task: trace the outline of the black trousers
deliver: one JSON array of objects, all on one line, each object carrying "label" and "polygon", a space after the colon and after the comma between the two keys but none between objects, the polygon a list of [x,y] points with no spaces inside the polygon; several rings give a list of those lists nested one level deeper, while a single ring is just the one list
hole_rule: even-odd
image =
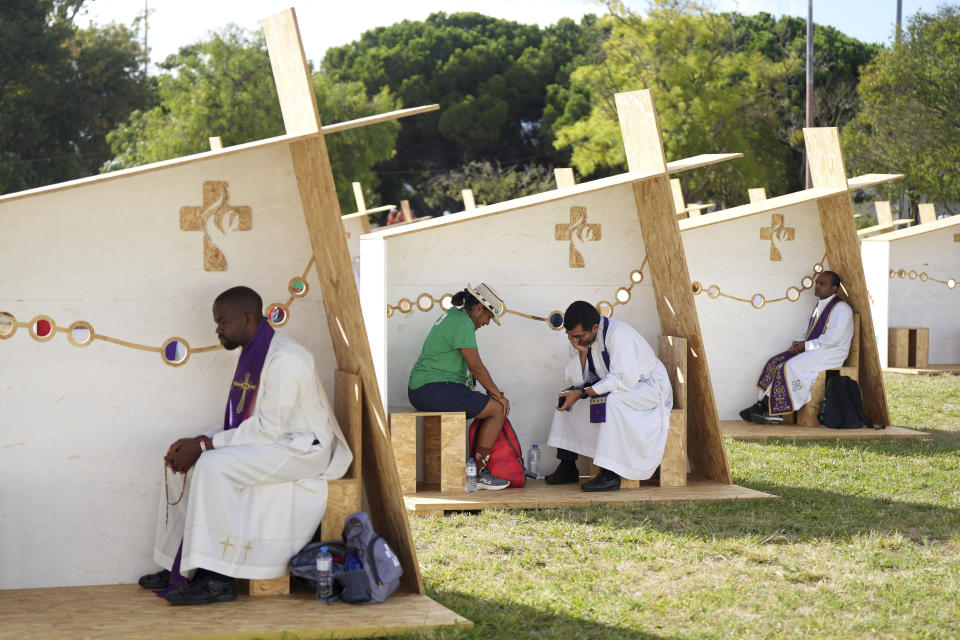
[{"label": "black trousers", "polygon": [[557,458],[562,461],[575,462],[578,458],[578,454],[574,452],[561,448],[557,448]]}]

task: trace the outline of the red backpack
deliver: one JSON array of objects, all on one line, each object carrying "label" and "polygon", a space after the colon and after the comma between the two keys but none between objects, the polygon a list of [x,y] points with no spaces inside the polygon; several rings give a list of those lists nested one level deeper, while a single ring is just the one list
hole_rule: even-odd
[{"label": "red backpack", "polygon": [[[493,476],[510,481],[509,488],[523,488],[525,484],[525,467],[518,438],[508,419],[505,418],[503,428],[493,446],[487,466]],[[469,428],[470,455],[475,457],[476,447],[475,441],[481,420],[476,418]]]}]

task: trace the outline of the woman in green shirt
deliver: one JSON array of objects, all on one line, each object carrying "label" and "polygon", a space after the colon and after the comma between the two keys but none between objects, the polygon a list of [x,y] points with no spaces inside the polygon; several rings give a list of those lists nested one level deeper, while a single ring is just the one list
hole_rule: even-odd
[{"label": "woman in green shirt", "polygon": [[[467,419],[476,418],[482,420],[477,437],[476,455],[478,488],[493,490],[507,488],[509,481],[494,477],[487,468],[490,452],[503,427],[505,417],[509,415],[510,403],[493,380],[479,356],[475,332],[492,320],[500,325],[499,315],[504,312],[504,304],[497,294],[484,283],[473,289],[470,285],[452,297],[453,306],[432,327],[425,341],[419,357],[411,372],[408,388],[408,397],[412,405],[420,411],[465,411]],[[471,379],[475,379],[486,390],[487,394],[471,390]]]}]

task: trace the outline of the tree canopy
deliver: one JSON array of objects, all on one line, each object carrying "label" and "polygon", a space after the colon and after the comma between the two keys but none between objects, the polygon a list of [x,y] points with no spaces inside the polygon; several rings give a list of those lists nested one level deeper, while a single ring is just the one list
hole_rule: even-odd
[{"label": "tree canopy", "polygon": [[151,104],[150,84],[141,73],[144,55],[134,33],[126,27],[115,25],[78,30],[73,21],[84,0],[5,0],[0,5],[0,168],[0,194],[91,175],[109,156],[104,135],[133,110]]},{"label": "tree canopy", "polygon": [[[157,107],[136,111],[106,137],[115,156],[102,169],[109,171],[206,151],[209,136],[220,136],[228,146],[282,135],[285,131],[264,38],[232,25],[205,40],[183,48],[159,65],[164,70],[157,78]],[[340,202],[348,212],[354,209],[351,181],[361,181],[370,204],[377,202],[378,179],[371,169],[376,163],[392,158],[399,123],[390,122],[333,134],[326,138]],[[322,122],[332,123],[396,109],[396,102],[385,88],[369,96],[359,82],[337,82],[320,74],[313,74],[313,81]]]},{"label": "tree canopy", "polygon": [[490,161],[509,165],[531,160],[545,165],[566,163],[568,155],[553,148],[551,130],[542,126],[548,90],[566,83],[570,72],[602,37],[594,16],[587,16],[578,24],[566,18],[546,29],[472,13],[434,14],[423,21],[406,21],[365,32],[357,42],[327,50],[321,69],[335,79],[361,81],[370,93],[386,87],[408,107],[437,102],[441,107],[440,112],[404,120],[398,137],[396,158],[379,166],[388,190],[403,194],[402,184],[423,171],[436,173],[453,170],[470,161]]},{"label": "tree canopy", "polygon": [[865,69],[858,90],[863,105],[857,119],[844,128],[842,137],[849,165],[857,170],[899,172],[905,173],[905,179],[892,185],[890,191],[907,191],[913,205],[924,200],[936,202],[952,214],[951,208],[960,198],[960,109],[960,8],[945,6],[934,14],[917,13],[909,20],[907,29],[890,48],[883,50]]}]

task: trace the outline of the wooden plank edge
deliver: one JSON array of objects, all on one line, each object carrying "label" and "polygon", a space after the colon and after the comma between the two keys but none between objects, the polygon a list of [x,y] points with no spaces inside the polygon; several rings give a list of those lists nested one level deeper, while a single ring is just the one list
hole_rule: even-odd
[{"label": "wooden plank edge", "polygon": [[429,112],[439,110],[440,104],[431,104],[417,107],[413,107],[384,113],[366,117],[323,126],[321,127],[321,131],[324,135],[338,132],[360,127],[368,126],[380,123]]},{"label": "wooden plank edge", "polygon": [[278,136],[262,140],[226,147],[220,150],[212,150],[116,171],[35,188],[3,195],[0,195],[0,205],[7,202],[37,195],[61,191],[133,176],[202,161],[227,155],[279,144],[285,144],[313,137],[318,134],[299,134]]}]

